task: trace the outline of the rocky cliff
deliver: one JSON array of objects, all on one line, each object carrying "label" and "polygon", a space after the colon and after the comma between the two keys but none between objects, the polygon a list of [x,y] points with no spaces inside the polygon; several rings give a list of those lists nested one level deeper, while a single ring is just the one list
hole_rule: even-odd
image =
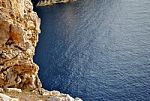
[{"label": "rocky cliff", "polygon": [[[80,101],[80,99],[78,99],[74,100],[74,99],[67,95],[61,94],[59,93],[46,91],[41,88],[42,86],[37,74],[38,74],[39,67],[33,62],[33,57],[35,50],[36,45],[38,41],[38,35],[40,32],[40,20],[37,15],[33,10],[33,8],[32,4],[30,0],[0,0],[0,89],[1,87],[0,91],[0,101],[11,101],[11,98],[5,95],[5,94],[13,96],[13,94],[14,94],[14,97],[18,97],[18,101],[19,99],[19,95],[24,95],[24,98],[28,98],[28,93],[23,93],[22,91],[34,92],[36,91],[39,93],[34,94],[30,94],[36,96],[35,98],[41,94],[39,94],[42,90],[43,95],[42,97],[50,96],[52,98],[46,101]],[[14,90],[14,91],[17,91],[17,94],[9,93]],[[30,101],[28,100],[21,100],[24,101]],[[66,100],[70,98],[72,100]],[[34,99],[33,101],[38,101]],[[45,100],[39,100],[41,101],[45,101]],[[9,99],[10,100],[5,100],[5,99]],[[13,88],[15,89],[10,89]]]},{"label": "rocky cliff", "polygon": [[0,87],[5,88],[13,87],[18,88],[30,90],[33,90],[39,87],[41,87],[40,80],[39,80],[37,75],[39,67],[33,62],[33,56],[35,51],[35,47],[38,40],[38,34],[40,31],[39,27],[40,25],[40,20],[35,12],[33,12],[33,8],[32,4],[30,0],[1,0],[0,3]]}]

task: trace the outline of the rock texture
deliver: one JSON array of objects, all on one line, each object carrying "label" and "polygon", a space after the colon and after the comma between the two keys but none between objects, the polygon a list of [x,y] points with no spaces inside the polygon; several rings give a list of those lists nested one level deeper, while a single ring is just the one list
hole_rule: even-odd
[{"label": "rock texture", "polygon": [[38,34],[40,31],[39,27],[40,25],[40,20],[35,12],[33,12],[33,8],[32,4],[30,0],[0,0],[0,87],[5,89],[9,87],[21,88],[22,89],[33,90],[37,88],[41,87],[40,81],[37,75],[39,67],[33,62],[33,56],[35,51],[35,47],[38,40]]},{"label": "rock texture", "polygon": [[42,0],[36,5],[39,6],[45,6],[52,5],[58,3],[66,3],[75,1],[77,0]]},{"label": "rock texture", "polygon": [[0,101],[19,101],[19,99],[17,98],[12,98],[7,95],[0,93]]},{"label": "rock texture", "polygon": [[33,57],[35,50],[36,45],[38,41],[38,33],[40,33],[40,20],[37,15],[33,10],[33,8],[32,4],[30,0],[0,0],[0,93],[0,101],[82,101],[79,99],[74,99],[68,95],[60,93],[61,92],[55,91],[47,91],[43,89],[42,90],[42,85],[38,77],[38,72],[39,68],[33,61]]},{"label": "rock texture", "polygon": [[20,92],[20,90],[14,89],[14,90],[12,89],[10,90],[8,91],[10,92],[4,93],[0,93],[0,101],[82,101],[81,99],[77,98],[75,98],[75,99],[70,96],[67,94],[60,93],[59,91],[47,91],[45,90],[43,95],[39,95],[38,93],[34,92]]}]

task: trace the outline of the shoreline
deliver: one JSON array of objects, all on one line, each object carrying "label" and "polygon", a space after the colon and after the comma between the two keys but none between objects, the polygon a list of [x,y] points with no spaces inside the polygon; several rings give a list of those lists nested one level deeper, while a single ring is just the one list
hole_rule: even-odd
[{"label": "shoreline", "polygon": [[38,7],[43,6],[50,6],[56,4],[64,3],[68,3],[73,2],[78,0],[62,0],[58,1],[54,0],[49,1],[45,0],[46,1],[39,1],[36,6],[40,6]]},{"label": "shoreline", "polygon": [[[38,40],[39,34],[41,32],[40,27],[40,21],[41,21],[36,12],[33,11],[33,5],[31,1],[32,0],[23,0],[19,1],[13,0],[1,0],[0,3],[0,29],[1,33],[0,38],[0,70],[0,101],[82,101],[82,100],[78,98],[74,98],[67,94],[60,93],[59,91],[49,91],[42,88],[42,84],[38,76],[39,67],[38,65],[34,63],[33,58]],[[34,100],[30,100],[31,97]]]}]

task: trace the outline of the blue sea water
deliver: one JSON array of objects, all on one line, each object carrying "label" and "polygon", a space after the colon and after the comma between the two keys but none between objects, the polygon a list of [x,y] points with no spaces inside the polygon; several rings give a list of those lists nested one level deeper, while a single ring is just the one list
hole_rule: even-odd
[{"label": "blue sea water", "polygon": [[77,0],[79,1],[69,4],[61,4],[52,6],[44,7],[34,7],[42,21],[41,24],[41,29],[42,31],[39,38],[39,42],[36,49],[36,55],[34,56],[34,60],[40,67],[39,76],[43,84],[43,87],[49,90],[59,90],[64,93],[68,93],[75,98],[77,96],[81,98],[85,101],[150,101],[150,0]]}]

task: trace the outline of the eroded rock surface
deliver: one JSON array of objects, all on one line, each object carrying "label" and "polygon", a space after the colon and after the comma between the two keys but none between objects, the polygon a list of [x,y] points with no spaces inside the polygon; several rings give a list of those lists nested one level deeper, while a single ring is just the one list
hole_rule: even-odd
[{"label": "eroded rock surface", "polygon": [[11,93],[13,92],[6,93],[4,94],[0,93],[0,101],[82,101],[81,99],[77,98],[75,98],[75,99],[68,95],[69,94],[64,94],[57,91],[44,91],[48,93],[45,95],[39,95],[35,93],[31,92],[33,93],[29,92],[31,93],[23,92],[21,93],[16,91],[15,92]]},{"label": "eroded rock surface", "polygon": [[40,31],[39,27],[40,25],[40,20],[35,12],[33,12],[33,8],[32,4],[30,0],[0,0],[0,87],[5,89],[11,87],[24,89],[31,90],[41,87],[41,85],[37,75],[39,67],[33,62],[33,56],[35,51],[35,47],[38,40],[38,34]]}]

